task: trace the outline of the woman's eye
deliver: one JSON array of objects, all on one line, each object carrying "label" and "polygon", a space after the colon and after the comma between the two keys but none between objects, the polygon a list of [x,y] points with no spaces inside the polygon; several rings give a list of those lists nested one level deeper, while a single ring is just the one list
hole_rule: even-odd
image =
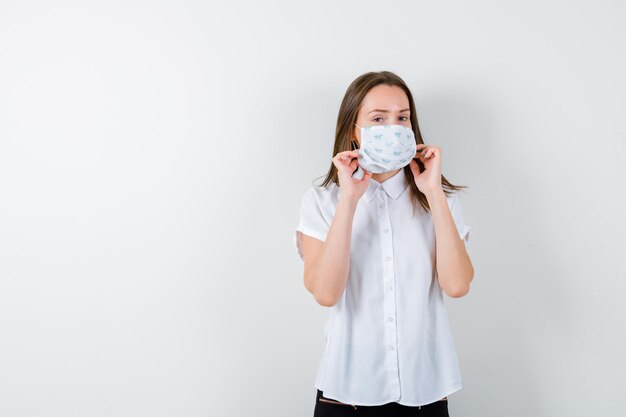
[{"label": "woman's eye", "polygon": [[410,119],[406,116],[401,116],[402,121],[407,121]]},{"label": "woman's eye", "polygon": [[382,117],[378,116],[377,118],[376,116],[373,120],[377,122],[378,122],[382,121]]}]

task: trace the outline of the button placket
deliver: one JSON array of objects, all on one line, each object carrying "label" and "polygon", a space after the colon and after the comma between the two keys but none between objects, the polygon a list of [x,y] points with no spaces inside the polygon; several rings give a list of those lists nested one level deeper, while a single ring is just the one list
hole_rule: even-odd
[{"label": "button placket", "polygon": [[379,197],[380,201],[379,206],[381,214],[380,216],[381,222],[382,255],[384,275],[383,277],[385,290],[383,294],[383,309],[385,324],[384,328],[385,336],[384,338],[386,355],[385,360],[390,391],[395,397],[400,398],[400,391],[399,368],[397,346],[396,307],[395,296],[395,275],[393,259],[393,248],[391,227],[387,202],[383,189]]}]

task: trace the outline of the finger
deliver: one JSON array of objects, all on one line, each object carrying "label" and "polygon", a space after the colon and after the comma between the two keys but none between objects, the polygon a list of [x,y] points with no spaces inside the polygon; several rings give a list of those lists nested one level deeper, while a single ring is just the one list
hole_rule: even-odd
[{"label": "finger", "polygon": [[351,158],[350,156],[337,154],[338,155],[334,158],[335,165],[339,171],[346,172],[353,174],[359,165],[357,159],[358,158]]},{"label": "finger", "polygon": [[349,158],[345,157],[341,155],[337,155],[332,159],[334,164],[338,170],[342,171],[349,168],[350,162]]},{"label": "finger", "polygon": [[359,157],[357,156],[359,155],[355,155],[350,151],[345,151],[347,152],[342,152],[337,154],[335,158],[339,161],[348,163],[349,162]]},{"label": "finger", "polygon": [[354,150],[346,151],[343,151],[338,153],[337,155],[346,155],[356,157],[358,156],[358,149]]},{"label": "finger", "polygon": [[437,155],[436,148],[432,148],[428,149],[424,156],[428,159]]},{"label": "finger", "polygon": [[412,159],[409,165],[414,175],[414,176],[418,176],[421,172],[419,166],[414,158],[413,161]]},{"label": "finger", "polygon": [[429,159],[433,156],[433,152],[434,152],[436,148],[434,147],[429,147],[423,150],[425,151],[421,152],[425,159]]},{"label": "finger", "polygon": [[[430,149],[428,145],[422,144],[420,144],[420,145],[417,146],[421,148],[421,151],[420,153],[422,156]],[[420,150],[419,148],[418,151]],[[419,146],[421,145],[421,147]]]}]

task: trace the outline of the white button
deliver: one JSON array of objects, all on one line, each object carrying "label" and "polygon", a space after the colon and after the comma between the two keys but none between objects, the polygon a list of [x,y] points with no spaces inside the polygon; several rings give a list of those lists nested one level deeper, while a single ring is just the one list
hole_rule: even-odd
[{"label": "white button", "polygon": [[391,291],[393,290],[393,286],[391,284],[389,287],[388,285],[388,290]]},{"label": "white button", "polygon": [[384,208],[384,204],[380,204],[379,206],[380,208]]},{"label": "white button", "polygon": [[392,317],[388,317],[387,320],[388,322],[392,322],[393,320],[393,318]]},{"label": "white button", "polygon": [[384,259],[387,261],[391,261],[391,257],[388,256]]},{"label": "white button", "polygon": [[389,350],[391,351],[395,349],[393,345],[389,345],[388,347],[388,351]]},{"label": "white button", "polygon": [[384,233],[388,233],[389,231],[389,229],[384,229]]}]

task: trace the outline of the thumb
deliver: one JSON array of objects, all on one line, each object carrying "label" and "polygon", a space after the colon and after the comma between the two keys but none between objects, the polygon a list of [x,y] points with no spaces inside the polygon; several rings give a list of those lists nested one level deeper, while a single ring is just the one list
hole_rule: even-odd
[{"label": "thumb", "polygon": [[410,163],[410,167],[413,172],[413,174],[417,176],[418,175],[421,173],[419,166],[414,158]]}]

